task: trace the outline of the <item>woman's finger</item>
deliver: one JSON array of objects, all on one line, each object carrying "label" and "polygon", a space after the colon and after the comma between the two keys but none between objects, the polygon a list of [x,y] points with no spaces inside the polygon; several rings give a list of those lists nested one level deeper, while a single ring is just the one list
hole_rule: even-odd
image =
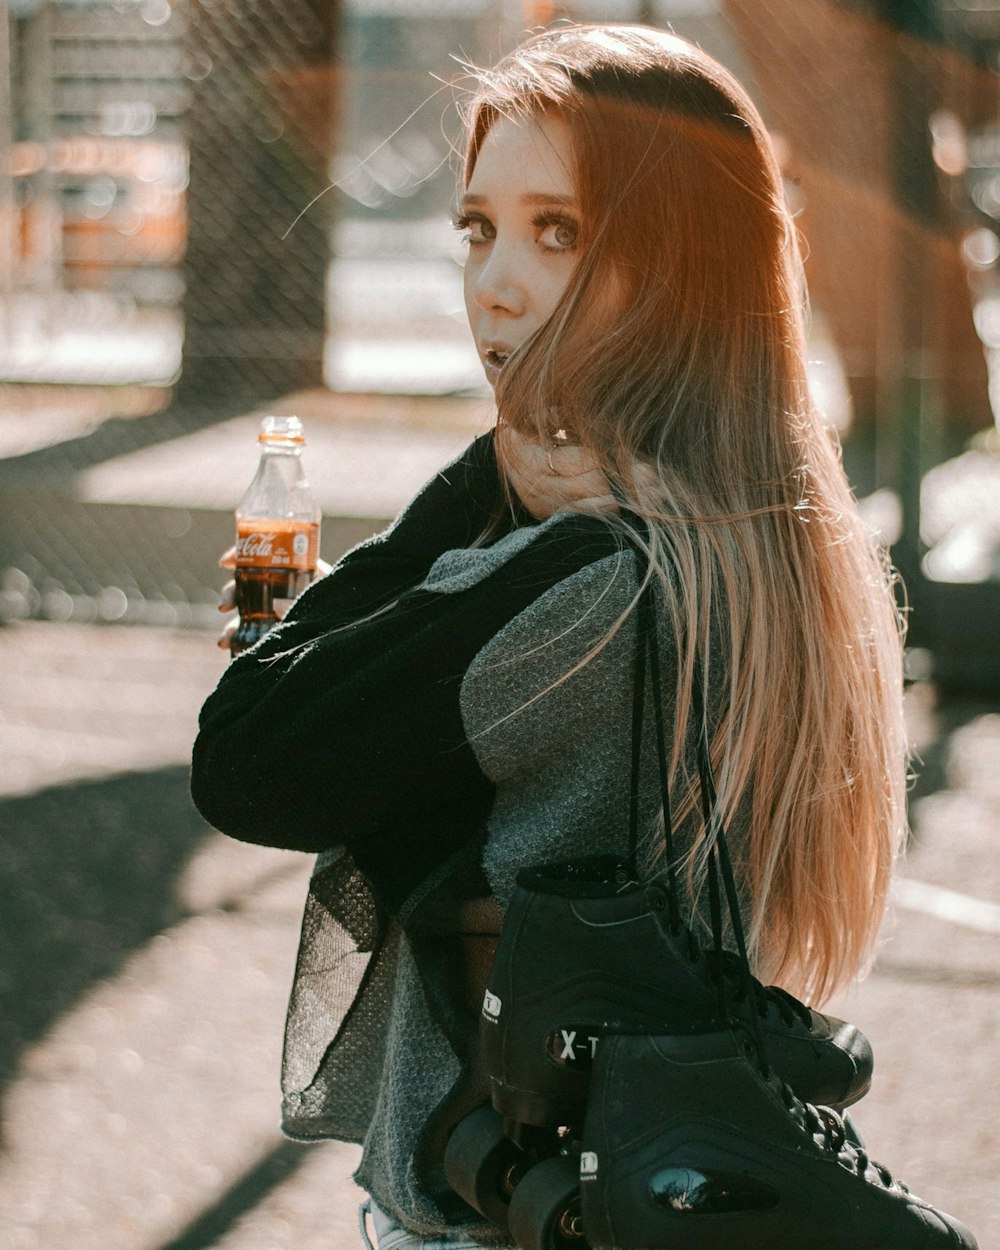
[{"label": "woman's finger", "polygon": [[[236,606],[236,579],[230,579],[221,588],[218,609],[219,613],[232,613]],[[218,647],[228,649],[231,638],[239,625],[239,616],[237,615],[228,620],[218,639]],[[295,599],[273,598],[272,605],[276,616],[279,620],[284,618]],[[235,546],[223,553],[219,561],[220,567],[227,568],[235,568]],[[317,559],[316,579],[332,572],[333,566],[322,559]]]},{"label": "woman's finger", "polygon": [[231,640],[239,625],[239,616],[233,616],[226,623],[217,640],[217,644],[219,648],[229,650]]},{"label": "woman's finger", "polygon": [[509,427],[501,427],[505,467],[512,487],[527,510],[539,521],[560,511],[575,510],[594,512],[616,511],[617,507],[605,475],[590,452],[578,445],[558,442],[545,446],[528,438]]}]

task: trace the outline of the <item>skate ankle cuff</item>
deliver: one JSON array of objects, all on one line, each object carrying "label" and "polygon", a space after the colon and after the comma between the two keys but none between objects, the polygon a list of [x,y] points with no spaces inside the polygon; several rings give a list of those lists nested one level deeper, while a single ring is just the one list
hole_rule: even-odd
[{"label": "skate ankle cuff", "polygon": [[595,856],[586,858],[543,864],[524,869],[517,876],[517,885],[530,891],[570,898],[591,898],[612,897],[639,885],[634,870],[622,859],[612,856]]}]

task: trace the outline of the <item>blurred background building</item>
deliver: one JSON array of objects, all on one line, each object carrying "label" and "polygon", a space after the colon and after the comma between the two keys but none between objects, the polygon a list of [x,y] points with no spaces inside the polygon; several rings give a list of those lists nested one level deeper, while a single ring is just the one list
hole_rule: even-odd
[{"label": "blurred background building", "polygon": [[[948,681],[1000,680],[995,641],[1000,570],[1000,483],[994,410],[1000,399],[1000,0],[272,0],[9,0],[0,30],[0,481],[7,501],[0,523],[0,615],[195,625],[214,619],[215,557],[243,482],[222,480],[191,436],[306,391],[316,420],[332,395],[439,396],[438,412],[483,394],[480,371],[464,327],[457,247],[448,223],[463,74],[513,45],[527,28],[558,20],[638,20],[667,26],[707,47],[747,83],[775,137],[806,243],[813,312],[812,372],[818,401],[842,436],[851,481],[909,583],[912,646]],[[325,509],[349,518],[360,509],[328,491]],[[162,454],[129,463],[120,460],[155,446]]]}]

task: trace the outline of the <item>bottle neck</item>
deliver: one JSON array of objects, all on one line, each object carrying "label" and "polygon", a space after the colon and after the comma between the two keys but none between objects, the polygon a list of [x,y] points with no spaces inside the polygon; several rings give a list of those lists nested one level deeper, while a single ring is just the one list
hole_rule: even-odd
[{"label": "bottle neck", "polygon": [[260,454],[262,459],[269,457],[296,458],[300,457],[303,449],[303,444],[299,442],[269,440],[260,442]]}]

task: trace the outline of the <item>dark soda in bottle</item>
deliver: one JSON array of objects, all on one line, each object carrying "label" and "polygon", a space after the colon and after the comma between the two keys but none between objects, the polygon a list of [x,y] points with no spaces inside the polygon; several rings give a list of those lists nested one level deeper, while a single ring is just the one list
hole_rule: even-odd
[{"label": "dark soda in bottle", "polygon": [[268,416],[263,419],[259,441],[261,458],[255,476],[236,510],[236,555],[235,578],[236,604],[241,620],[229,643],[232,656],[244,651],[279,622],[276,600],[292,600],[312,581],[317,567],[321,516],[304,473],[301,456],[305,442],[301,420],[294,416]]}]

